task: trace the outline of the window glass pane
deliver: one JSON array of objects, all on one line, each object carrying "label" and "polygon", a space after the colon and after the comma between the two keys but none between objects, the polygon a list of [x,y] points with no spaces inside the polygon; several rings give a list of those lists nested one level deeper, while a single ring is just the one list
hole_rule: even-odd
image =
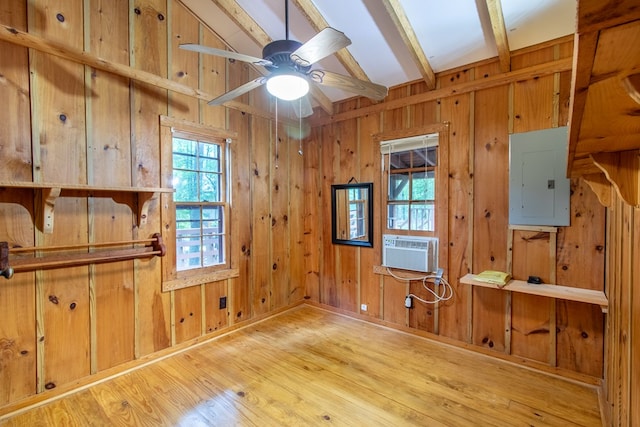
[{"label": "window glass pane", "polygon": [[412,193],[411,200],[435,200],[435,186],[434,171],[428,171],[426,172],[416,172],[412,174]]},{"label": "window glass pane", "polygon": [[200,173],[200,197],[199,201],[208,202],[217,202],[221,201],[219,189],[220,185],[220,175],[212,173]]},{"label": "window glass pane", "polygon": [[223,219],[223,206],[204,206],[203,209],[203,234],[221,234],[224,232]]},{"label": "window glass pane", "polygon": [[389,185],[389,191],[388,200],[409,200],[409,173],[407,172],[405,173],[395,174],[391,174]]},{"label": "window glass pane", "polygon": [[220,264],[224,263],[224,240],[223,236],[219,235],[203,235],[203,266],[211,266]]},{"label": "window glass pane", "polygon": [[217,144],[201,143],[199,144],[200,150],[200,161],[199,168],[201,171],[212,172],[220,172],[220,148]]},{"label": "window glass pane", "polygon": [[192,171],[174,170],[173,173],[173,185],[175,189],[174,197],[174,201],[179,202],[187,202],[198,201],[198,174]]},{"label": "window glass pane", "polygon": [[197,143],[198,142],[179,138],[173,138],[173,168],[196,170],[196,165]]},{"label": "window glass pane", "polygon": [[387,217],[388,219],[388,228],[390,229],[409,230],[409,204],[389,204],[388,207]]},{"label": "window glass pane", "polygon": [[176,240],[176,267],[178,271],[194,268],[198,268],[202,265],[201,258],[201,250],[200,237],[182,237],[178,236]]},{"label": "window glass pane", "polygon": [[201,219],[200,214],[200,206],[191,206],[177,205],[176,208],[176,228],[179,230],[184,230],[188,234],[200,235],[200,223]]},{"label": "window glass pane", "polygon": [[402,151],[404,152],[391,153],[389,157],[390,157],[390,166],[391,170],[398,169],[406,169],[410,167],[411,163],[411,151]]},{"label": "window glass pane", "polygon": [[415,204],[415,203],[411,205],[410,219],[411,217],[410,226],[410,230],[431,231],[435,231],[434,222],[435,212],[433,204]]}]

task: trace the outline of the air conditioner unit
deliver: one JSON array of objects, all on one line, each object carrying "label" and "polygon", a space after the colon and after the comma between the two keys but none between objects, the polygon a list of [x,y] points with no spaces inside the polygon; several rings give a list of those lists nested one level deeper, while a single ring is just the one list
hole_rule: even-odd
[{"label": "air conditioner unit", "polygon": [[384,234],[382,247],[383,255],[383,266],[393,268],[425,272],[436,272],[438,269],[438,238],[432,237],[402,236]]}]

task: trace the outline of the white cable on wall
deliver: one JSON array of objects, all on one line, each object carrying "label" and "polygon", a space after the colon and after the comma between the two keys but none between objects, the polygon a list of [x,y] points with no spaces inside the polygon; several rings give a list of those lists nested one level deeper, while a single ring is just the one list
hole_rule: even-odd
[{"label": "white cable on wall", "polygon": [[[416,277],[411,277],[407,278],[398,276],[392,272],[390,268],[387,267],[387,272],[393,277],[398,280],[407,282],[416,281],[422,281],[422,285],[428,292],[434,296],[434,300],[428,300],[421,298],[414,294],[407,295],[407,298],[414,298],[419,301],[426,304],[435,304],[439,302],[446,301],[453,297],[453,289],[447,280],[439,275],[428,275]],[[436,285],[442,284],[443,291],[439,294],[427,286],[428,281]]]}]

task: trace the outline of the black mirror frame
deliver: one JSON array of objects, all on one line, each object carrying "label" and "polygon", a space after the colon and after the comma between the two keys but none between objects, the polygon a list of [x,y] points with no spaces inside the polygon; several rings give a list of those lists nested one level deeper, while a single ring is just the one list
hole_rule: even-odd
[{"label": "black mirror frame", "polygon": [[[331,225],[332,243],[345,245],[365,247],[373,247],[373,185],[372,181],[367,183],[343,184],[335,184],[331,186]],[[366,209],[368,210],[367,223],[367,240],[353,240],[339,239],[336,234],[336,191],[344,189],[352,189],[354,188],[367,189],[367,198]]]}]

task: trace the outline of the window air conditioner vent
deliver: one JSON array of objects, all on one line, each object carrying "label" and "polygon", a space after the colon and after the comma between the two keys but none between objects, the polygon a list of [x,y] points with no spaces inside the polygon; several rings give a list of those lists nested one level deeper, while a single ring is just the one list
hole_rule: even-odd
[{"label": "window air conditioner vent", "polygon": [[432,237],[424,237],[391,235],[385,234],[383,237],[383,266],[393,268],[425,272],[436,272],[438,269],[438,238]]}]

